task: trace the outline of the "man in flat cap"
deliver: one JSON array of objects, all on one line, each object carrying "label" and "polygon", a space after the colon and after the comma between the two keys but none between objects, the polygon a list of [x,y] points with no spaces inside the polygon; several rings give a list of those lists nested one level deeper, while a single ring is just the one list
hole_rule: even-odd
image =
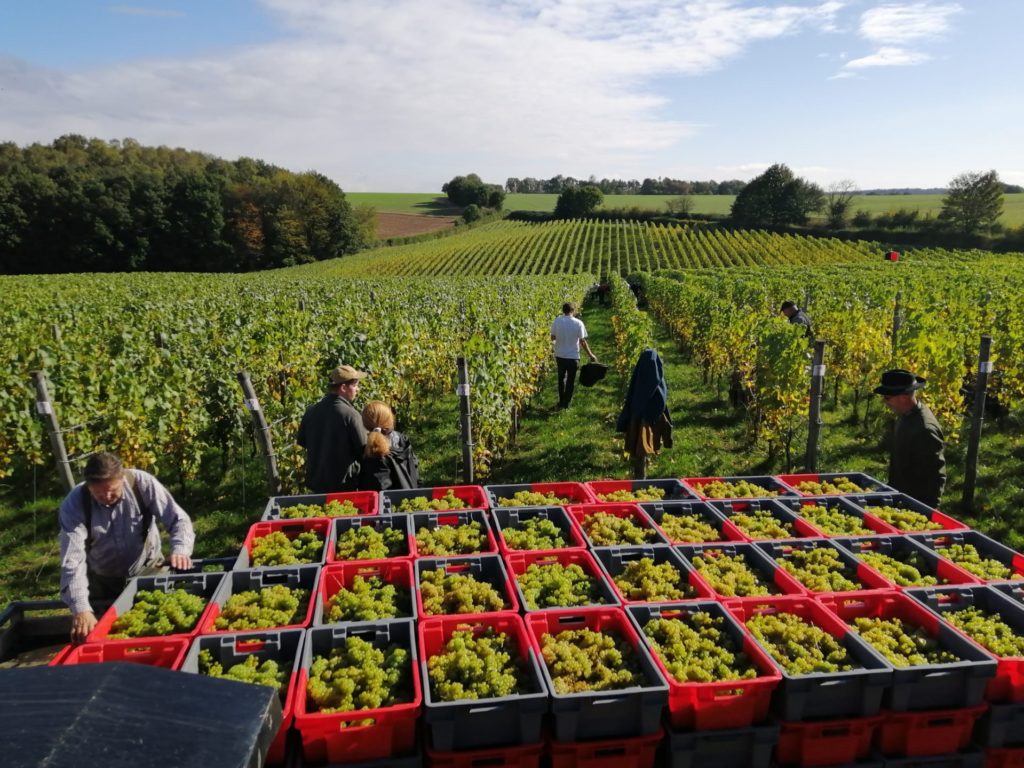
[{"label": "man in flat cap", "polygon": [[297,443],[306,449],[306,484],[315,494],[357,490],[359,470],[359,460],[363,455],[367,434],[360,414],[353,404],[359,390],[361,380],[369,375],[348,365],[341,365],[330,372],[328,391],[321,400],[307,409],[301,421],[297,435]]},{"label": "man in flat cap", "polygon": [[873,391],[882,397],[887,407],[896,414],[889,473],[889,484],[898,490],[934,508],[938,506],[946,479],[943,432],[936,418],[927,405],[918,400],[915,393],[925,385],[925,379],[904,369],[893,369],[882,374],[881,383]]}]

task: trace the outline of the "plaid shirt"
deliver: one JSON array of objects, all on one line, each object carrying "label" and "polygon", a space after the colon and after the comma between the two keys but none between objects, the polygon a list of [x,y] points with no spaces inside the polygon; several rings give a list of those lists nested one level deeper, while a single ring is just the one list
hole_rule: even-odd
[{"label": "plaid shirt", "polygon": [[61,565],[61,598],[75,615],[92,610],[89,600],[87,572],[108,576],[129,577],[139,573],[144,567],[157,561],[161,555],[160,536],[156,524],[157,519],[170,534],[171,553],[191,555],[195,537],[190,518],[157,479],[146,471],[128,469],[135,477],[135,495],[153,511],[154,520],[144,541],[141,530],[142,514],[131,491],[126,488],[120,500],[111,506],[101,505],[86,492],[92,512],[92,542],[90,550],[86,552],[86,527],[82,501],[82,483],[64,498],[59,510]]}]

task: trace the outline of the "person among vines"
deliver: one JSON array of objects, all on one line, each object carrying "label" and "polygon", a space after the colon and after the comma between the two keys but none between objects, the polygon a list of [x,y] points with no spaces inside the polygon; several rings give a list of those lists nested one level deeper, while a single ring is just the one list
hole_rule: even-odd
[{"label": "person among vines", "polygon": [[889,471],[889,484],[894,488],[933,508],[938,506],[946,481],[943,434],[940,424],[928,406],[917,399],[916,391],[925,386],[925,379],[905,369],[893,369],[882,373],[880,385],[872,391],[882,397],[887,407],[895,413],[897,418],[894,428]]},{"label": "person among vines", "polygon": [[360,490],[373,490],[406,489],[419,487],[419,469],[418,460],[406,435],[394,429],[395,419],[392,409],[383,401],[373,400],[365,405],[362,412],[362,422],[367,432],[366,447],[360,464],[359,485]]},{"label": "person among vines", "polygon": [[796,303],[790,300],[782,301],[780,308],[780,312],[788,318],[790,324],[805,326],[805,337],[811,339],[813,335],[811,320],[805,311],[797,306]]},{"label": "person among vines", "polygon": [[353,404],[360,387],[360,382],[369,375],[348,365],[340,365],[330,373],[328,391],[320,400],[305,411],[298,429],[296,442],[306,450],[306,484],[314,493],[323,494],[334,492],[357,490],[360,467],[359,463],[365,449],[367,433],[360,414]]},{"label": "person among vines", "polygon": [[588,345],[586,328],[583,322],[575,316],[575,306],[567,301],[562,308],[562,314],[555,319],[551,328],[551,334],[556,362],[558,379],[559,409],[568,409],[573,396],[576,376],[579,365],[581,345],[592,361],[596,362],[597,358]]},{"label": "person among vines", "polygon": [[84,468],[84,480],[65,497],[59,508],[61,570],[60,575],[60,596],[72,613],[72,642],[82,642],[98,623],[93,603],[112,601],[123,591],[130,577],[164,572],[165,566],[157,521],[168,531],[171,550],[168,562],[171,568],[186,570],[192,567],[191,559],[195,538],[190,518],[156,477],[143,470],[124,468],[117,454],[104,452],[90,456]]}]

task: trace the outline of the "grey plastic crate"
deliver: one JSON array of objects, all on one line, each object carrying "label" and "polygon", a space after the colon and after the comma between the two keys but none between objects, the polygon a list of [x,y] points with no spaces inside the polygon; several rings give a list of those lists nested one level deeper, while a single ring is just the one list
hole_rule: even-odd
[{"label": "grey plastic crate", "polygon": [[210,602],[221,586],[225,572],[192,574],[176,574],[136,577],[129,580],[124,590],[100,619],[96,627],[86,640],[91,642],[108,639],[111,625],[120,616],[132,608],[137,592],[154,590],[166,592],[182,589],[191,594],[198,595],[204,598],[206,604],[195,625],[191,630],[175,633],[167,637],[190,635],[197,633],[210,609]]},{"label": "grey plastic crate", "polygon": [[[822,534],[805,520],[792,512],[777,499],[729,499],[709,501],[710,505],[736,528],[746,541],[767,541],[796,538],[822,538]],[[755,538],[745,531],[735,519],[735,515],[765,512],[782,524],[787,524],[794,533],[778,538]]]},{"label": "grey plastic crate", "polygon": [[[607,578],[609,585],[618,592],[619,599],[623,604],[636,603],[659,603],[686,600],[698,600],[712,597],[713,593],[707,585],[696,576],[695,569],[677,553],[673,547],[662,544],[627,547],[596,547],[592,551]],[[680,588],[685,592],[682,597],[655,597],[651,599],[640,598],[636,599],[622,592],[614,580],[624,571],[628,564],[645,558],[653,561],[654,565],[669,564],[679,575]]]},{"label": "grey plastic crate", "polygon": [[[707,551],[717,552],[730,557],[742,557],[745,565],[755,576],[761,584],[774,591],[773,594],[788,594],[805,595],[805,590],[799,582],[781,567],[761,549],[751,542],[729,542],[722,544],[714,544],[680,545],[675,548],[685,560],[692,565],[695,557],[708,558]],[[697,566],[693,565],[699,579],[703,580],[716,595],[723,601],[739,599],[758,599],[758,595],[722,595],[701,572]]]},{"label": "grey plastic crate", "polygon": [[504,507],[491,510],[488,515],[501,552],[534,551],[544,550],[521,550],[510,547],[505,539],[505,530],[517,528],[527,520],[539,518],[548,520],[560,530],[566,543],[566,547],[558,547],[558,549],[587,549],[587,543],[573,520],[568,514],[564,507],[555,506],[531,507],[518,508]]},{"label": "grey plastic crate", "polygon": [[478,523],[482,534],[485,538],[485,542],[480,550],[466,553],[440,554],[431,554],[420,552],[418,544],[415,548],[415,557],[446,557],[469,556],[485,554],[498,554],[499,550],[485,512],[481,510],[454,510],[450,511],[418,512],[411,514],[411,532],[414,542],[421,529],[433,530],[445,526],[463,526]]},{"label": "grey plastic crate", "polygon": [[[362,516],[347,518],[336,518],[333,522],[326,549],[326,562],[329,564],[333,562],[347,562],[337,559],[337,546],[339,537],[343,531],[353,528],[370,527],[379,532],[385,529],[396,529],[404,533],[405,542],[400,553],[392,557],[411,558],[414,550],[411,528],[411,516],[407,514],[397,514],[395,515],[384,515]],[[369,559],[381,559],[379,558],[365,558]]]},{"label": "grey plastic crate", "polygon": [[[831,495],[829,496],[806,496],[799,498],[790,498],[778,499],[779,503],[802,519],[821,533],[824,537],[833,538],[851,536],[861,536],[895,534],[899,533],[898,529],[869,514],[842,496]],[[817,506],[838,512],[854,520],[867,530],[867,533],[845,532],[829,532],[803,513],[804,508],[809,506]]]},{"label": "grey plastic crate", "polygon": [[278,630],[260,630],[248,632],[198,636],[193,640],[180,669],[184,672],[200,674],[199,657],[202,651],[208,651],[216,662],[220,663],[225,670],[254,656],[261,662],[276,661],[280,668],[289,671],[282,701],[294,683],[299,667],[300,653],[305,635],[305,629],[283,629]]},{"label": "grey plastic crate", "polygon": [[221,585],[210,603],[218,607],[210,611],[204,621],[200,631],[204,633],[233,632],[244,632],[249,630],[240,629],[228,630],[215,630],[214,625],[216,618],[215,613],[219,615],[225,605],[232,596],[245,591],[259,591],[271,586],[282,585],[290,589],[303,589],[309,593],[304,609],[287,627],[269,627],[264,629],[294,628],[308,626],[312,620],[321,569],[319,565],[307,565],[283,566],[233,571],[225,575]]},{"label": "grey plastic crate", "polygon": [[[1008,547],[975,530],[965,531],[936,531],[912,534],[912,538],[938,553],[942,557],[949,559],[960,568],[969,572],[978,580],[983,582],[1024,581],[1024,556]],[[942,551],[953,544],[972,545],[982,558],[998,561],[1010,571],[1012,575],[993,579],[989,579],[973,573],[967,566],[957,563]]]},{"label": "grey plastic crate", "polygon": [[[726,517],[708,503],[703,501],[669,501],[667,502],[640,502],[641,508],[652,520],[666,541],[675,544],[715,543],[727,541],[745,541],[743,534],[732,524],[727,522]],[[694,516],[718,530],[719,538],[706,542],[697,542],[674,540],[662,526],[663,521],[666,516]]]},{"label": "grey plastic crate", "polygon": [[[418,614],[423,620],[433,616],[450,615],[454,614],[428,614],[424,609],[420,585],[422,576],[427,571],[443,570],[450,574],[470,576],[478,582],[490,585],[501,595],[505,602],[505,607],[497,611],[487,611],[486,613],[518,612],[519,606],[518,597],[501,557],[495,554],[442,557],[430,557],[418,559],[414,562],[414,576],[415,602]],[[437,747],[443,751],[449,751],[445,747]]]},{"label": "grey plastic crate", "polygon": [[[933,550],[927,548],[908,535],[883,535],[881,536],[846,537],[834,539],[836,543],[859,558],[864,553],[877,553],[886,555],[904,563],[916,557],[922,566],[919,570],[923,576],[933,576],[946,586],[957,584],[972,584],[976,582],[972,576],[941,557]],[[880,574],[898,588],[904,588],[896,584],[885,574]],[[920,585],[907,590],[921,588],[926,585]]]},{"label": "grey plastic crate", "polygon": [[664,759],[663,765],[667,768],[766,768],[771,765],[772,753],[781,728],[776,722],[743,728],[707,731],[666,731],[667,736],[663,745]]},{"label": "grey plastic crate", "polygon": [[892,588],[890,583],[875,571],[860,561],[849,551],[840,546],[833,539],[794,539],[785,541],[754,542],[757,546],[776,562],[781,562],[787,558],[787,553],[796,550],[826,549],[836,552],[844,568],[843,575],[849,579],[861,583],[856,589],[837,592],[829,590],[813,590],[805,584],[795,575],[791,574],[794,580],[800,582],[809,593],[815,595],[850,594],[878,590],[888,590]]},{"label": "grey plastic crate", "polygon": [[1024,701],[1004,704],[992,704],[987,711],[977,722],[974,733],[974,740],[977,745],[987,748],[1019,748],[1024,747]]},{"label": "grey plastic crate", "polygon": [[926,757],[886,758],[884,768],[984,768],[986,762],[984,753],[976,748],[960,752]]},{"label": "grey plastic crate", "polygon": [[[895,493],[878,493],[876,494],[854,494],[844,497],[850,503],[861,509],[866,509],[870,507],[889,507],[913,511],[925,516],[933,523],[940,526],[944,530],[967,530],[968,526],[944,513],[933,508],[905,494]],[[899,533],[916,533],[921,531],[899,528],[896,526]]]}]

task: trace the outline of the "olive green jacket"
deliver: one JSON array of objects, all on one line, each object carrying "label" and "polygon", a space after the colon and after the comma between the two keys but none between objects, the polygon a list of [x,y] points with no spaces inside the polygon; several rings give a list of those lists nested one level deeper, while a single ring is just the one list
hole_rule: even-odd
[{"label": "olive green jacket", "polygon": [[897,419],[894,429],[888,483],[898,490],[932,507],[937,507],[946,481],[943,433],[937,420],[926,404],[918,403],[917,407]]}]

